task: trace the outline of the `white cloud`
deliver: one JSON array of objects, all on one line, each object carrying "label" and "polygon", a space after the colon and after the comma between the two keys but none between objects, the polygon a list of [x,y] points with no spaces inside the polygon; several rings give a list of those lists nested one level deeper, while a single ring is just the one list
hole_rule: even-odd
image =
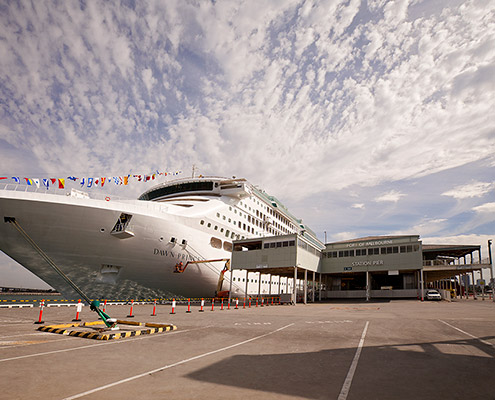
[{"label": "white cloud", "polygon": [[155,84],[156,84],[157,80],[153,78],[153,73],[151,69],[147,68],[142,71],[142,78],[145,85],[148,90],[148,92],[151,92],[152,89]]},{"label": "white cloud", "polygon": [[490,202],[492,203],[485,203],[481,205],[474,207],[473,210],[481,214],[493,214],[493,218],[495,218],[495,202]]},{"label": "white cloud", "polygon": [[356,233],[354,232],[338,232],[340,233],[333,234],[331,237],[328,242],[336,242],[354,239],[357,238]]},{"label": "white cloud", "polygon": [[417,223],[412,226],[405,229],[399,230],[392,233],[398,235],[414,234],[418,234],[421,236],[433,235],[438,233],[444,231],[449,221],[445,218],[424,218]]},{"label": "white cloud", "polygon": [[[0,167],[8,169],[14,154],[19,155],[15,168],[26,164],[26,171],[76,174],[139,171],[162,167],[189,171],[194,162],[203,174],[244,176],[287,202],[306,204],[319,195],[331,198],[337,191],[358,187],[390,186],[394,182],[431,176],[439,172],[470,165],[495,153],[495,138],[493,82],[495,28],[491,21],[493,2],[446,2],[442,4],[420,1],[269,1],[261,7],[255,2],[195,2],[172,1],[118,6],[110,2],[91,2],[76,8],[69,3],[41,2],[6,6],[0,17],[0,92],[1,96]],[[413,196],[401,187],[377,197],[376,201],[404,204]],[[355,215],[370,213],[373,205],[357,199],[344,207]],[[486,187],[471,188],[469,193],[481,193]],[[454,191],[462,185],[453,181]],[[481,185],[489,179],[477,178]],[[301,208],[311,213],[309,205]]]},{"label": "white cloud", "polygon": [[382,195],[375,198],[375,201],[380,202],[394,202],[394,203],[398,202],[401,198],[405,196],[405,194],[399,192],[394,190],[392,190]]},{"label": "white cloud", "polygon": [[441,194],[445,196],[450,196],[459,199],[472,198],[481,197],[493,190],[495,187],[495,182],[481,182],[477,181],[464,185],[457,186],[450,190]]}]

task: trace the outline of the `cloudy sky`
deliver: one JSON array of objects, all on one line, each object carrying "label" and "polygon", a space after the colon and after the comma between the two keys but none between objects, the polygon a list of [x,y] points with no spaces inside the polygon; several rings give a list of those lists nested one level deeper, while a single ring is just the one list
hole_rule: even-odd
[{"label": "cloudy sky", "polygon": [[[0,6],[0,176],[49,177],[123,175],[157,170],[181,170],[190,175],[193,163],[203,175],[242,176],[279,198],[323,239],[326,231],[327,241],[382,234],[420,234],[424,243],[457,242],[485,245],[495,232],[495,0],[394,0],[146,1],[3,1]],[[118,190],[122,196],[135,197],[151,186],[137,183]],[[16,268],[0,257],[6,276]]]}]

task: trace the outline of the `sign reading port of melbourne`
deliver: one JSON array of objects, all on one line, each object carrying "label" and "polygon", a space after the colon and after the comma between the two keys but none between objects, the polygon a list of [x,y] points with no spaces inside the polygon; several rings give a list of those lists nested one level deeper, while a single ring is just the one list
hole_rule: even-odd
[{"label": "sign reading port of melbourne", "polygon": [[451,296],[462,295],[467,289],[470,279],[474,279],[474,271],[480,271],[484,268],[490,268],[490,262],[481,258],[481,245],[423,245],[418,235],[374,236],[324,244],[313,235],[307,235],[304,230],[299,234],[295,234],[238,240],[233,242],[232,269],[245,271],[245,276],[241,273],[231,278],[229,296],[232,292],[232,279],[237,288],[245,286],[244,293],[257,293],[257,297],[279,295],[282,303],[293,304],[324,299],[367,298],[424,298],[425,289],[433,287],[438,289],[443,298],[449,300]]}]

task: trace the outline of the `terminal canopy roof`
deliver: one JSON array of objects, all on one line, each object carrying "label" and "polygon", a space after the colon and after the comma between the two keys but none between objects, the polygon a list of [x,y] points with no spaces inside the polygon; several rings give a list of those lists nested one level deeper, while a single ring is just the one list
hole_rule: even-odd
[{"label": "terminal canopy roof", "polygon": [[481,246],[477,245],[449,245],[435,244],[427,245],[423,244],[422,247],[423,259],[428,260],[434,260],[440,257],[444,257],[459,258],[463,257],[476,251],[480,251]]}]

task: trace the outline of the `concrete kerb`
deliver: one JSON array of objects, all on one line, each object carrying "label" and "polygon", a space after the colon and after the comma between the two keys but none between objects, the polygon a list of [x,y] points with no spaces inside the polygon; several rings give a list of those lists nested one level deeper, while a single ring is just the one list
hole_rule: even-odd
[{"label": "concrete kerb", "polygon": [[[143,335],[147,335],[172,331],[177,329],[176,325],[167,324],[145,323],[121,320],[117,320],[117,325],[123,325],[143,327],[147,329],[126,330],[128,331],[119,332],[105,333],[105,326],[102,321],[63,324],[42,326],[37,329],[40,331],[64,335],[99,340],[106,340],[121,339]],[[71,330],[67,328],[84,328],[87,327],[97,331]],[[102,328],[97,328],[98,325]]]}]

